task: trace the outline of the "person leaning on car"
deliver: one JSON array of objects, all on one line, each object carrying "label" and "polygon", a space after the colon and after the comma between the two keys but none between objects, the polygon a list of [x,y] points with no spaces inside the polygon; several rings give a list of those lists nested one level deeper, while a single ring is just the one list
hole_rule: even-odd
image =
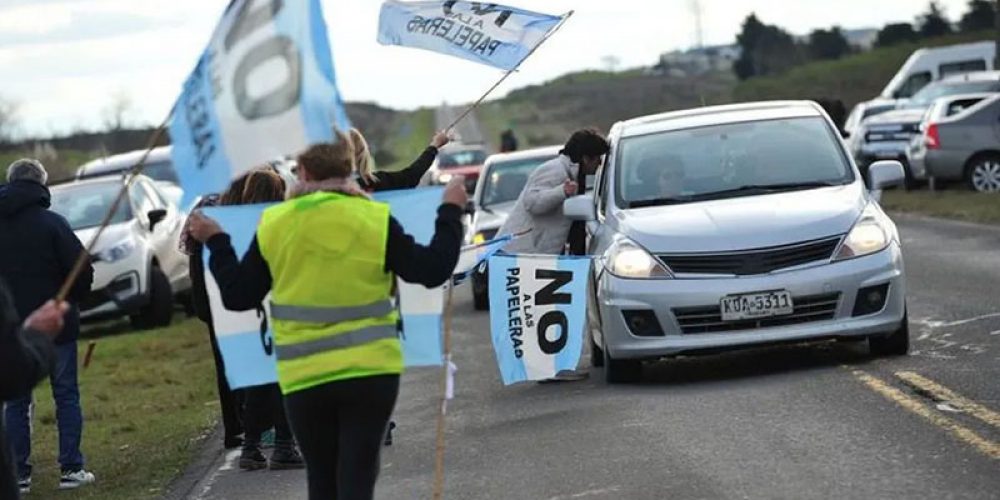
[{"label": "person leaning on car", "polygon": [[[48,176],[41,162],[24,158],[10,165],[7,172],[8,183],[0,188],[0,275],[7,283],[14,298],[17,313],[23,318],[55,296],[84,248],[63,217],[49,210],[50,194],[46,184]],[[55,340],[56,364],[51,376],[52,390],[56,405],[59,436],[59,460],[62,471],[60,486],[63,490],[93,483],[94,475],[84,470],[84,458],[80,449],[83,421],[77,377],[77,338],[79,334],[79,313],[74,304],[83,299],[90,290],[93,276],[93,268],[88,261],[79,274],[67,298],[70,304],[62,332]],[[30,409],[32,398],[30,392],[8,402],[5,409],[7,435],[13,448],[23,491],[29,489],[31,481],[31,466],[29,462],[31,447]]]}]

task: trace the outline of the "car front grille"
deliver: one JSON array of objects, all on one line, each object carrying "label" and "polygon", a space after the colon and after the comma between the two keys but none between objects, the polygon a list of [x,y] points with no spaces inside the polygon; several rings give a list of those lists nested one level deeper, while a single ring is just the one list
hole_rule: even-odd
[{"label": "car front grille", "polygon": [[102,290],[88,292],[86,296],[80,302],[78,305],[80,311],[88,311],[102,305],[111,300],[106,291],[102,289]]},{"label": "car front grille", "polygon": [[698,334],[741,331],[798,324],[829,320],[834,319],[840,300],[840,293],[832,293],[820,295],[797,297],[793,297],[794,311],[788,315],[748,320],[726,322],[722,320],[720,306],[716,305],[685,308],[676,308],[672,311],[681,329],[681,334]]},{"label": "car front grille", "polygon": [[764,274],[777,270],[819,261],[830,259],[839,244],[841,236],[827,238],[784,246],[734,252],[713,254],[671,254],[658,256],[674,274],[702,274],[747,275]]}]

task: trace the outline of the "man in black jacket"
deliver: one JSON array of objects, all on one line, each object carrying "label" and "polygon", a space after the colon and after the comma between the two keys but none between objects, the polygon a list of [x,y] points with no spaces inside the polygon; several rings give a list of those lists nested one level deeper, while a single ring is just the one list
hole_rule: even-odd
[{"label": "man in black jacket", "polygon": [[[20,396],[31,391],[34,386],[50,372],[55,363],[55,351],[52,339],[63,330],[63,316],[69,307],[65,302],[58,305],[51,301],[34,313],[25,321],[23,331],[18,323],[18,317],[13,302],[2,280],[0,280],[0,399],[7,399]],[[3,420],[0,418],[0,500],[16,500],[19,496],[11,452],[4,439]]]},{"label": "man in black jacket", "polygon": [[[50,194],[46,186],[47,174],[43,166],[35,160],[18,160],[8,168],[6,185],[0,187],[0,275],[10,288],[18,315],[23,318],[56,296],[82,250],[81,244],[63,217],[49,210]],[[95,477],[84,469],[84,458],[80,450],[83,422],[77,378],[77,338],[79,334],[79,316],[77,308],[71,305],[65,317],[65,326],[55,341],[56,361],[51,377],[59,434],[59,460],[62,470],[60,488],[69,489],[92,483]],[[31,468],[29,462],[31,446],[30,418],[31,394],[29,390],[17,399],[7,401],[5,411],[7,436],[14,453],[19,481],[24,489],[30,488]],[[94,270],[88,263],[78,277],[67,299],[72,304],[81,301],[90,290]]]}]

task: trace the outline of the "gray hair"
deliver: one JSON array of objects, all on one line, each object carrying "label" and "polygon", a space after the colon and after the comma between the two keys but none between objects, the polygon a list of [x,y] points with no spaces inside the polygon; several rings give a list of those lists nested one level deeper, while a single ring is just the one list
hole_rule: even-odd
[{"label": "gray hair", "polygon": [[19,159],[11,164],[8,168],[7,173],[7,182],[22,181],[30,181],[45,185],[48,179],[48,174],[44,167],[38,160],[32,159]]}]

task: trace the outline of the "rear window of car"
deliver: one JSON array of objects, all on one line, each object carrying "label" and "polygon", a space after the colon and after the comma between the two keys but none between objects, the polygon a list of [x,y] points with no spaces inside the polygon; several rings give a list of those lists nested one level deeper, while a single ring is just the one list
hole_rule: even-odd
[{"label": "rear window of car", "polygon": [[982,98],[970,98],[968,99],[963,99],[952,102],[948,105],[944,116],[952,116],[962,112],[963,111],[983,100]]},{"label": "rear window of car", "polygon": [[450,168],[474,165],[482,165],[485,161],[487,156],[484,150],[466,150],[464,151],[441,152],[439,156],[439,167],[444,168]]}]

